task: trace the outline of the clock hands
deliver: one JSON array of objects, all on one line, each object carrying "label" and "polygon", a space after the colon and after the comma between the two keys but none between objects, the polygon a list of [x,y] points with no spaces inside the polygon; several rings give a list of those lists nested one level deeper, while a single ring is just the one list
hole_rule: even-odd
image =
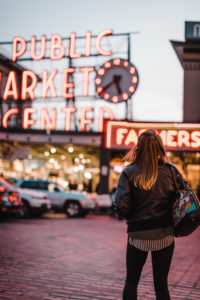
[{"label": "clock hands", "polygon": [[121,89],[119,83],[121,79],[121,75],[114,75],[114,82],[118,92],[118,94],[121,94]]},{"label": "clock hands", "polygon": [[104,91],[114,84],[115,84],[118,94],[121,94],[121,89],[119,83],[121,79],[122,76],[120,75],[114,75],[113,78],[113,80],[104,87],[103,86],[103,90],[100,94],[100,95],[103,94]]}]

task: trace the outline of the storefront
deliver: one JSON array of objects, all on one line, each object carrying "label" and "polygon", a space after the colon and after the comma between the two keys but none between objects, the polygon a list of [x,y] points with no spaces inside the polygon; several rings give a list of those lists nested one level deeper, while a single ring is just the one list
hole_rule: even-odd
[{"label": "storefront", "polygon": [[78,190],[85,190],[102,194],[111,192],[117,183],[119,176],[126,164],[122,162],[123,155],[132,147],[136,145],[139,135],[148,128],[155,129],[160,135],[166,148],[168,157],[170,162],[174,163],[190,183],[194,190],[198,191],[200,184],[200,124],[172,123],[140,123],[121,121],[106,121],[103,133],[70,133],[58,132],[48,135],[43,131],[37,132],[31,131],[20,133],[9,131],[1,131],[0,135],[1,139],[0,148],[2,154],[0,162],[1,172],[7,177],[22,178],[20,177],[50,179],[56,181],[61,184],[64,188],[68,188],[70,184],[76,184]]},{"label": "storefront", "polygon": [[[0,171],[6,177],[18,178],[22,177],[47,178],[57,181],[66,188],[71,184],[78,189],[106,194],[112,191],[118,180],[120,174],[125,165],[121,160],[126,151],[136,144],[139,134],[147,128],[152,128],[158,131],[162,138],[170,161],[175,164],[184,174],[196,191],[200,184],[200,123],[143,123],[127,122],[132,119],[132,97],[138,87],[139,77],[136,67],[131,63],[130,54],[130,33],[118,34],[113,34],[112,30],[104,30],[95,36],[88,31],[85,36],[79,37],[73,32],[69,38],[62,38],[58,35],[53,35],[48,40],[44,34],[39,40],[34,36],[28,41],[20,37],[15,37],[12,43],[2,43],[10,54],[10,58],[0,55]],[[124,49],[115,49],[111,39],[124,38],[121,44]],[[20,65],[21,60],[25,66],[28,61],[26,68]],[[103,43],[109,38],[109,43]]]},{"label": "storefront", "polygon": [[200,187],[200,124],[176,123],[146,123],[124,122],[111,121],[106,124],[105,147],[111,151],[110,173],[109,184],[109,189],[116,185],[120,174],[126,163],[122,163],[121,159],[126,152],[137,143],[138,137],[145,129],[155,129],[160,135],[166,148],[169,162],[175,164],[189,182],[196,192]]},{"label": "storefront", "polygon": [[31,131],[20,133],[21,132],[5,131],[6,132],[1,131],[0,136],[1,141],[0,146],[1,157],[0,162],[0,168],[1,172],[5,177],[13,179],[13,180],[21,178],[49,179],[57,182],[64,188],[69,188],[73,183],[73,188],[81,191],[84,190],[89,192],[96,191],[100,178],[100,157],[101,135],[100,133],[93,134],[87,133],[73,133],[67,135],[62,132],[56,132],[56,134],[48,135],[42,131],[38,132]]}]

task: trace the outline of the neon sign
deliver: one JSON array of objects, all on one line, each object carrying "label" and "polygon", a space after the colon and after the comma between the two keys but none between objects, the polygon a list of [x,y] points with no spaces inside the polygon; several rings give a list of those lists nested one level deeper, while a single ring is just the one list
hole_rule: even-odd
[{"label": "neon sign", "polygon": [[150,128],[156,130],[160,135],[167,150],[177,150],[188,151],[186,150],[199,151],[200,149],[200,124],[170,123],[135,123],[112,121],[107,122],[105,131],[106,135],[105,142],[106,140],[106,148],[113,149],[128,149],[136,145],[138,140],[139,135],[144,131]]},{"label": "neon sign", "polygon": [[[65,119],[64,131],[71,131],[71,120],[72,114],[76,113],[77,111],[76,107],[64,107],[59,110],[56,107],[52,108],[49,113],[46,108],[40,108],[40,117],[39,121],[41,130],[45,130],[47,128],[50,130],[56,130],[56,122],[58,118],[58,114],[64,113]],[[29,129],[33,125],[35,125],[36,121],[33,115],[38,113],[38,109],[34,107],[26,107],[23,111],[23,116],[22,125],[23,129]],[[94,112],[94,107],[85,107],[80,109],[80,114],[79,131],[87,131],[87,125],[93,124],[94,119],[87,116],[87,112]],[[111,109],[104,107],[100,107],[98,114],[98,131],[101,132],[103,131],[103,124],[106,113],[110,120],[114,120],[114,115]],[[18,115],[20,113],[19,108],[11,108],[5,112],[2,118],[2,128],[8,128],[8,122],[10,118],[14,115]]]},{"label": "neon sign", "polygon": [[[75,58],[79,58],[83,56],[89,57],[91,54],[91,40],[92,36],[90,31],[86,33],[85,53],[77,53],[75,47],[76,49],[76,33],[72,32],[70,36],[69,49],[66,49],[65,44],[61,36],[57,34],[51,35],[50,48],[50,60],[59,60],[66,56],[73,59]],[[42,35],[40,45],[40,54],[36,53],[36,45],[37,41],[35,36],[32,36],[31,41],[30,48],[31,60],[41,60],[45,58],[46,50],[46,45],[47,39],[45,35]],[[13,40],[12,56],[12,60],[14,63],[17,59],[25,54],[27,50],[27,43],[24,38],[20,37],[15,37]],[[95,40],[95,44],[96,50],[99,55],[108,56],[112,55],[112,51],[107,51],[102,48],[101,43],[103,38],[109,35],[112,35],[112,30],[108,29],[103,31],[98,34]]]},{"label": "neon sign", "polygon": [[[17,76],[15,71],[10,71],[8,75],[7,79],[3,93],[3,100],[7,100],[10,96],[15,100],[21,100],[19,99],[25,100],[29,99],[33,100],[35,99],[35,95],[34,91],[39,80],[37,75],[33,71],[27,70],[22,72],[22,76],[21,85],[20,89],[18,89],[17,80]],[[41,92],[41,96],[43,99],[47,98],[47,93],[49,90],[51,98],[56,98],[57,94],[54,82],[55,77],[58,71],[55,68],[49,75],[47,71],[48,70],[44,70],[42,74],[42,79],[41,81],[42,85]],[[74,82],[69,82],[69,75],[75,73],[75,68],[65,68],[63,71],[61,87],[62,89],[62,97],[66,99],[70,99],[74,97],[73,89],[75,88]],[[95,67],[79,67],[79,72],[83,73],[83,90],[82,97],[88,97],[89,81],[89,77],[90,73],[95,71]],[[1,75],[0,77],[0,85],[1,83]],[[19,94],[19,90],[21,90],[21,94]]]},{"label": "neon sign", "polygon": [[[61,70],[62,78],[59,77],[60,69],[46,70],[42,70],[39,75],[30,70],[24,70],[20,72],[11,69],[4,79],[0,71],[0,94],[5,104],[7,100],[22,101],[30,100],[35,101],[38,97],[44,99],[61,97],[65,99],[74,99],[75,95],[74,89],[76,84],[72,79],[72,75],[78,74],[82,80],[78,82],[78,87],[82,87],[82,97],[88,97],[90,86],[90,76],[95,70],[95,66],[83,66],[78,68],[70,67]],[[52,35],[49,41],[45,35],[42,35],[40,40],[37,40],[36,36],[32,36],[30,41],[26,41],[23,37],[18,36],[13,39],[12,48],[12,61],[22,60],[28,57],[32,60],[37,62],[47,58],[54,61],[64,59],[78,59],[82,57],[90,58],[92,44],[94,43],[97,55],[106,56],[112,56],[112,51],[105,50],[103,42],[106,37],[112,35],[112,29],[101,31],[97,36],[93,36],[89,30],[86,34],[85,37],[85,47],[77,50],[76,47],[78,37],[73,31],[68,39],[64,38],[57,34]],[[64,131],[71,131],[71,116],[77,113],[77,108],[73,107],[52,108],[48,110],[44,108],[28,107],[24,108],[22,112],[17,108],[9,108],[2,116],[1,124],[3,128],[8,128],[9,120],[14,116],[22,114],[22,125],[23,129],[28,129],[35,125],[38,120],[34,119],[35,115],[39,113],[39,127],[42,130],[47,129],[52,130],[56,130],[56,121],[58,118],[58,114],[65,115]],[[94,107],[85,107],[80,109],[79,131],[86,131],[88,125],[92,124],[95,119],[86,117],[88,113],[94,113]],[[98,131],[103,132],[103,121],[106,115],[111,120],[115,119],[111,109],[104,107],[100,107],[98,114]]]}]

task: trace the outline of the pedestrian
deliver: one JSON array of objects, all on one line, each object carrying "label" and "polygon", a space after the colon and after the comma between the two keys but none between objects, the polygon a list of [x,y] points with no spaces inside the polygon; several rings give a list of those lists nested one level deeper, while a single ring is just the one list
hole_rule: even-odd
[{"label": "pedestrian", "polygon": [[[127,225],[128,240],[126,258],[126,271],[127,269],[125,284],[123,292],[123,300],[132,300],[137,299],[137,289],[143,267],[146,261],[149,250],[151,252],[154,286],[157,300],[167,300],[171,298],[168,289],[168,276],[174,249],[174,234],[172,212],[172,206],[176,196],[176,189],[170,169],[170,165],[167,161],[166,153],[160,136],[153,130],[145,130],[139,137],[136,147],[134,147],[125,155],[124,160],[130,163],[123,171],[119,179],[114,203],[119,215],[126,219]],[[175,166],[171,165],[176,171],[177,182],[180,184],[179,173]]]}]

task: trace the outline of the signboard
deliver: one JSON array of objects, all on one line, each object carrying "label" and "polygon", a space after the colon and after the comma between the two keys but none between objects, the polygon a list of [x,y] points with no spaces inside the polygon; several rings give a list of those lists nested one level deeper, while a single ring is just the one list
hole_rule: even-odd
[{"label": "signboard", "polygon": [[[40,39],[33,35],[29,41],[19,36],[14,37],[13,42],[1,42],[0,45],[9,44],[11,49],[10,54],[10,59],[3,59],[3,65],[6,60],[9,62],[8,72],[5,72],[4,65],[0,66],[0,97],[2,98],[1,107],[1,126],[6,129],[7,128],[20,126],[20,129],[60,130],[67,131],[90,131],[93,124],[96,128],[95,131],[103,132],[103,119],[113,120],[115,118],[113,110],[109,107],[101,107],[85,106],[86,98],[90,97],[92,101],[101,98],[107,102],[115,103],[124,102],[125,104],[135,91],[138,83],[138,74],[136,68],[130,63],[128,51],[126,57],[122,58],[116,57],[115,49],[111,49],[110,44],[107,40],[109,36],[120,36],[129,37],[130,33],[120,34],[114,35],[112,29],[105,29],[95,36],[89,31],[83,36],[78,36],[73,31],[70,36],[62,38],[59,34],[53,34],[49,39],[43,34]],[[29,63],[27,69],[18,65],[19,61],[28,61],[35,66],[31,69]],[[97,58],[103,58],[102,63],[98,65]],[[48,60],[51,61],[50,68],[44,63]],[[99,86],[98,80],[103,82],[105,86]],[[82,59],[78,67],[76,62]],[[126,86],[128,76],[130,83]],[[77,105],[77,96],[79,99],[79,105]],[[83,41],[80,48],[80,40],[84,40]],[[95,92],[95,83],[96,85],[96,95]],[[111,60],[113,64],[111,69]],[[130,39],[126,40],[130,43]]]},{"label": "signboard", "polygon": [[105,134],[106,132],[105,143],[105,147],[109,149],[129,149],[137,144],[138,138],[140,134],[144,131],[148,129],[153,129],[157,131],[160,135],[167,150],[174,151],[180,150],[181,151],[200,151],[200,124],[173,123],[141,123],[127,122],[109,121],[106,123]]},{"label": "signboard", "polygon": [[185,22],[185,39],[188,40],[196,40],[200,41],[200,21],[196,22],[191,22],[187,21],[189,22]]},{"label": "signboard", "polygon": [[[25,100],[29,99],[34,100],[36,97],[35,93],[38,83],[42,82],[39,97],[46,99],[48,95],[55,99],[58,94],[58,89],[61,90],[61,96],[66,99],[72,99],[74,96],[74,82],[70,81],[71,76],[78,72],[82,73],[82,82],[78,85],[82,84],[82,96],[87,98],[89,87],[89,79],[91,72],[95,72],[95,66],[84,66],[77,69],[73,67],[63,68],[62,77],[60,81],[60,85],[57,89],[55,85],[56,78],[58,75],[58,71],[55,67],[50,73],[46,70],[43,70],[42,74],[38,76],[36,73],[31,70],[25,70],[20,74],[13,70],[9,72],[2,94],[3,101],[11,97],[15,100]],[[40,61],[47,58],[53,61],[57,61],[66,57],[72,59],[77,59],[83,57],[87,58],[91,56],[91,32],[86,32],[84,53],[77,52],[76,47],[76,34],[72,33],[69,39],[69,44],[66,50],[65,44],[61,36],[57,34],[51,36],[50,43],[50,50],[49,57],[46,56],[47,46],[47,40],[45,35],[42,35],[40,45],[36,44],[38,42],[35,36],[32,36],[29,49],[27,46],[28,42],[22,37],[14,37],[12,44],[12,61],[15,62],[21,59],[23,60],[23,56],[28,52],[29,60],[36,61]],[[97,55],[106,56],[112,56],[112,51],[106,51],[102,46],[102,40],[107,36],[112,35],[112,30],[104,30],[98,34],[95,40],[95,47]],[[21,78],[20,86],[19,87],[17,78],[19,74]],[[40,46],[40,51],[36,48]],[[1,71],[0,73],[0,82],[1,80]]]}]

